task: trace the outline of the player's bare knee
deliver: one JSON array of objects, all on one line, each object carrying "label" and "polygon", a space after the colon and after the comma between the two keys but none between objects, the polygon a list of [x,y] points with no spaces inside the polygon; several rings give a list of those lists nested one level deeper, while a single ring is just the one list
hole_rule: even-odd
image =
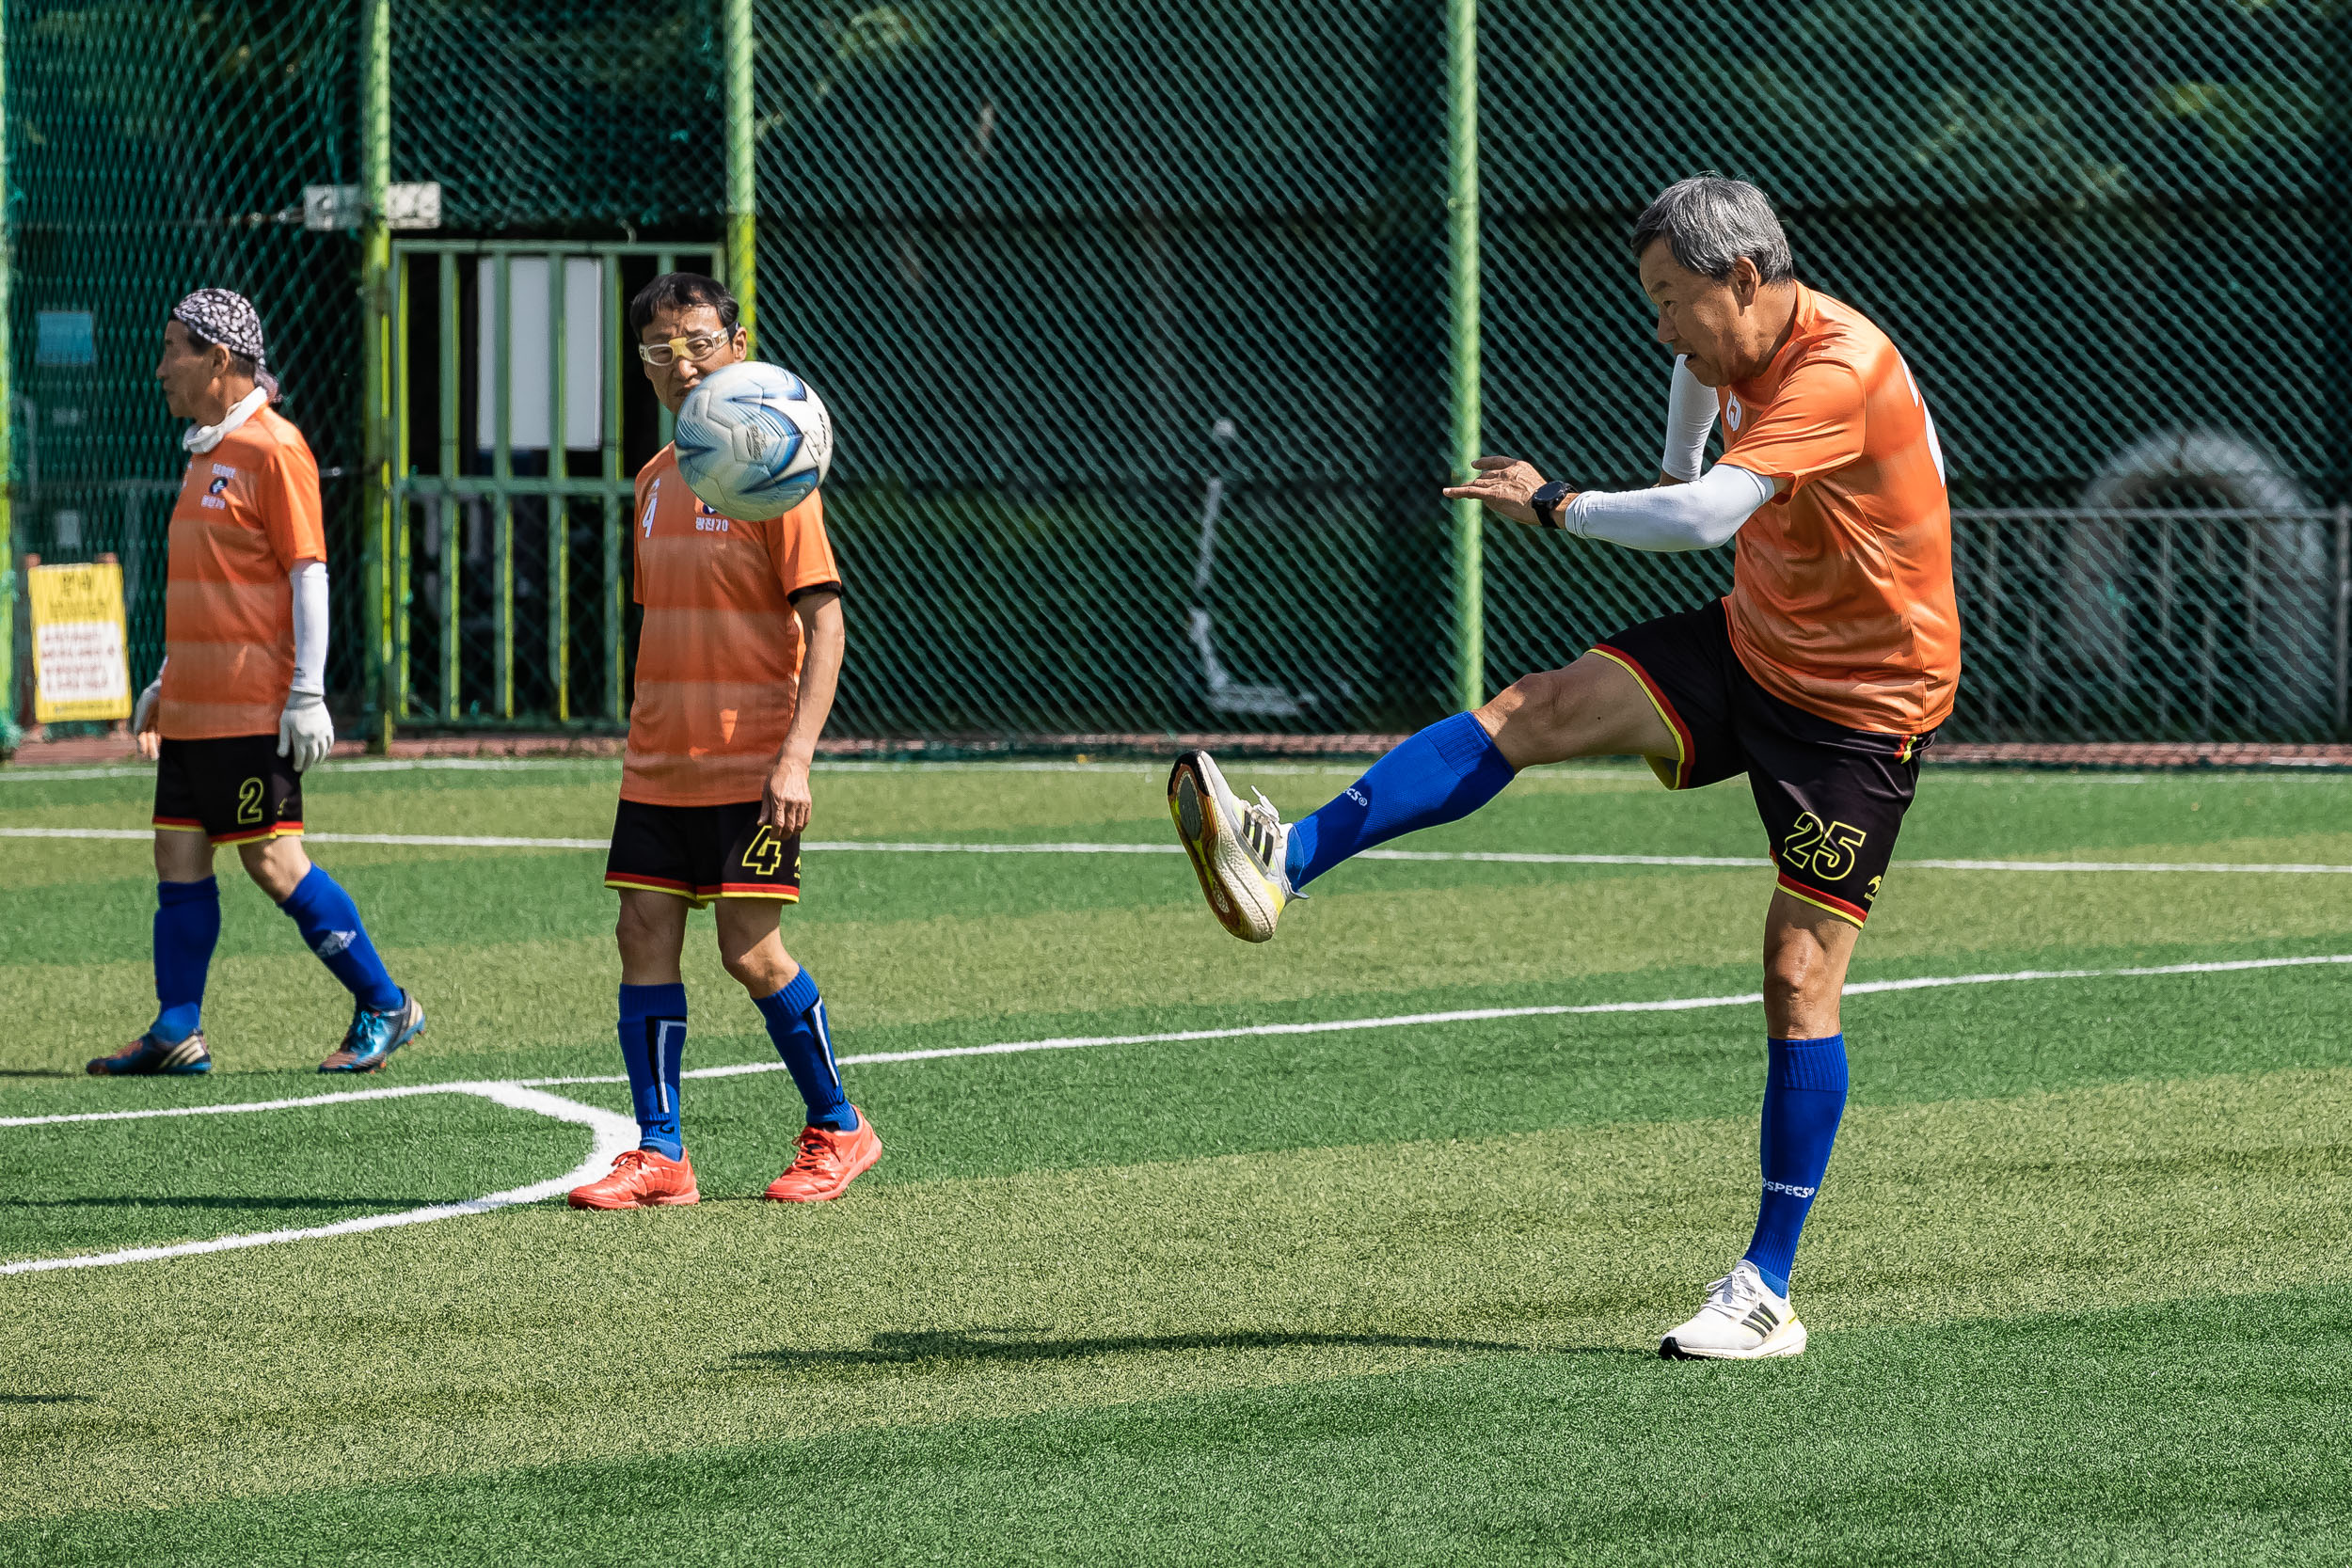
[{"label": "player's bare knee", "polygon": [[284,836],[238,847],[241,863],[252,881],[274,901],[283,904],[309,873],[312,866],[297,837]]},{"label": "player's bare knee", "polygon": [[675,956],[675,939],[668,925],[657,919],[638,902],[625,898],[620,906],[615,927],[616,943],[625,960],[635,962],[658,961]]},{"label": "player's bare knee", "polygon": [[1552,670],[1523,676],[1478,711],[1479,719],[1516,767],[1552,759],[1572,735],[1581,705],[1577,682],[1568,670]]}]

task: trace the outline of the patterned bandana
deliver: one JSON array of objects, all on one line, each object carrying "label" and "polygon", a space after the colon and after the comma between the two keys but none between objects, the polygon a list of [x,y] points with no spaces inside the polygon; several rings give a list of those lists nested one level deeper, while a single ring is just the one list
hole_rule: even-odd
[{"label": "patterned bandana", "polygon": [[189,294],[176,306],[170,314],[199,338],[256,360],[257,365],[265,362],[262,331],[257,311],[244,296],[227,290],[207,287]]}]

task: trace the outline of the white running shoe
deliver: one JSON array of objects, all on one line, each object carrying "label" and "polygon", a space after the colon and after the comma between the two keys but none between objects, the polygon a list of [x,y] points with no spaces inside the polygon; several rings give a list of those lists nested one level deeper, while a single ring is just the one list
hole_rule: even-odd
[{"label": "white running shoe", "polygon": [[1270,940],[1284,906],[1305,896],[1290,884],[1284,866],[1290,827],[1280,821],[1277,809],[1258,791],[1255,804],[1243,807],[1206,752],[1192,751],[1178,757],[1168,783],[1168,807],[1213,912],[1232,934],[1252,942]]},{"label": "white running shoe", "polygon": [[1789,1300],[1771,1291],[1752,1262],[1742,1259],[1728,1276],[1711,1283],[1708,1299],[1696,1315],[1669,1332],[1661,1339],[1659,1352],[1662,1357],[1745,1360],[1797,1356],[1805,1352],[1808,1331],[1795,1316]]}]

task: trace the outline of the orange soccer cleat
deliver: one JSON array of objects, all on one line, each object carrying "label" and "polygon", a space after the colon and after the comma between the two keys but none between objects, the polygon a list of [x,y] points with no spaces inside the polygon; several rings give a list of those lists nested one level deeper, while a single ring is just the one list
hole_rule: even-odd
[{"label": "orange soccer cleat", "polygon": [[812,1125],[801,1132],[795,1160],[765,1191],[769,1200],[787,1202],[815,1202],[834,1199],[862,1173],[877,1161],[883,1148],[863,1112],[857,1112],[859,1126],[846,1133]]},{"label": "orange soccer cleat", "polygon": [[700,1198],[691,1164],[683,1155],[675,1161],[648,1148],[626,1150],[616,1158],[608,1176],[569,1192],[568,1204],[575,1209],[617,1210],[644,1207],[692,1205]]}]

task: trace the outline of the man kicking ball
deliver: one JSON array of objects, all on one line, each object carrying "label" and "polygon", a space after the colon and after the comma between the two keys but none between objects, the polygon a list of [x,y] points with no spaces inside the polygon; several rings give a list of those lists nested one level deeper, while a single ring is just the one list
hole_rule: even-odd
[{"label": "man kicking ball", "polygon": [[169,523],[165,665],[135,704],[134,723],[142,755],[158,762],[153,819],[159,904],[152,927],[157,1018],[121,1052],[87,1063],[91,1075],[179,1075],[209,1072],[213,1062],[199,1021],[209,965],[221,928],[220,895],[212,867],[216,846],[234,846],[246,874],[294,920],[305,942],[353,994],[356,1010],[340,1046],[320,1064],[320,1072],[372,1072],[424,1028],[423,1007],[389,977],[348,894],[303,850],[302,774],[329,752],[335,736],[323,698],[330,610],[318,470],[301,432],[277,413],[259,315],[241,294],[207,288],[182,299],[167,323],[156,376],[172,415],[195,421],[182,437],[189,461]]},{"label": "man kicking ball", "polygon": [[[1754,1359],[1803,1354],[1807,1333],[1790,1307],[1788,1279],[1802,1227],[1826,1169],[1849,1082],[1838,1008],[1848,965],[1915,788],[1921,751],[1950,711],[1961,662],[1943,461],[1917,386],[1888,338],[1853,309],[1796,282],[1788,241],[1763,193],[1746,182],[1699,176],[1666,188],[1641,215],[1632,237],[1643,288],[1658,309],[1657,340],[1677,353],[1661,482],[1645,491],[1580,493],[1515,459],[1482,458],[1474,483],[1449,490],[1516,521],[1646,550],[1700,550],[1737,537],[1733,591],[1721,602],[1627,628],[1564,669],[1525,677],[1475,713],[1455,715],[1413,736],[1313,816],[1287,824],[1263,798],[1244,807],[1205,752],[1181,756],[1169,781],[1169,807],[1213,911],[1234,935],[1263,942],[1303,887],[1348,857],[1406,832],[1459,819],[1494,798],[1523,768],[1584,756],[1642,754],[1669,789],[1691,789],[1745,773],[1768,832],[1779,876],[1766,919],[1764,999],[1769,1037],[1759,1212],[1751,1245],[1693,1317],[1662,1336],[1666,1356]],[[1727,432],[1723,460],[1702,475],[1705,444],[1719,415]]]},{"label": "man kicking ball", "polygon": [[[811,816],[809,765],[834,700],[845,645],[840,578],[825,530],[821,497],[815,493],[782,517],[758,523],[723,517],[692,495],[667,446],[638,474],[635,490],[635,597],[644,609],[623,780],[605,881],[619,892],[619,1035],[643,1142],[619,1157],[610,1174],[569,1194],[573,1208],[612,1209],[693,1204],[700,1195],[680,1134],[679,1100],[688,1013],[680,966],[689,906],[714,905],[721,961],[752,997],[807,1105],[795,1159],[765,1191],[771,1200],[804,1202],[836,1198],[882,1151],[873,1129],[846,1098],[833,1054],[826,1014],[816,983],[780,943],[779,910],[799,897],[800,837]],[[628,317],[644,370],[660,403],[675,415],[699,379],[747,356],[737,301],[714,279],[691,273],[659,276],[632,300]]]}]

